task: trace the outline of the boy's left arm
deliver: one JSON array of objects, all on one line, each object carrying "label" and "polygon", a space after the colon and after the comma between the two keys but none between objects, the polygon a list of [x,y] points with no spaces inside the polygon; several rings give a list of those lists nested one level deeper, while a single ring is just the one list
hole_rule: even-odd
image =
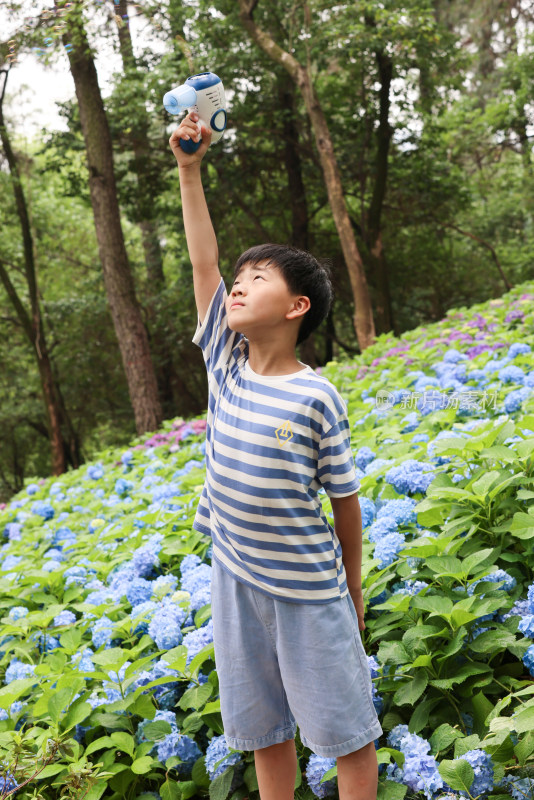
[{"label": "boy's left arm", "polygon": [[348,588],[357,612],[360,631],[365,629],[364,616],[364,609],[361,580],[362,546],[362,522],[361,511],[357,492],[341,498],[330,497],[334,518],[334,529],[342,548],[342,557],[347,577]]}]

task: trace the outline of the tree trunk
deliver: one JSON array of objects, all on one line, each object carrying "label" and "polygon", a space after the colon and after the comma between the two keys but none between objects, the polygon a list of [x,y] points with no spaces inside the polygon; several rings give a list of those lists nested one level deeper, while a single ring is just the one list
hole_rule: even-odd
[{"label": "tree trunk", "polygon": [[73,6],[67,18],[68,33],[64,34],[64,43],[73,45],[68,56],[78,102],[89,173],[89,185],[99,251],[107,297],[122,357],[138,434],[155,430],[159,425],[163,417],[146,330],[144,326],[125,247],[116,189],[110,131],[101,96],[96,70],[84,28],[82,10]]},{"label": "tree trunk", "polygon": [[[292,81],[284,72],[278,76],[278,98],[280,107],[282,111],[282,125],[284,148],[284,160],[288,183],[291,214],[291,244],[303,250],[309,250],[309,219],[307,202],[302,173],[301,161],[298,146],[298,129],[295,119],[295,101]],[[317,363],[314,335],[313,331],[308,338],[299,345],[300,358],[315,370]]]},{"label": "tree trunk", "polygon": [[329,201],[348,271],[355,304],[353,323],[361,352],[372,344],[375,338],[375,331],[371,304],[362,259],[358,249],[350,221],[339,170],[328,125],[313,85],[309,69],[302,66],[290,53],[285,51],[273,40],[271,36],[256,25],[252,15],[259,0],[239,0],[240,16],[243,25],[257,45],[274,61],[285,68],[302,94],[312,127],[327,191]]},{"label": "tree trunk", "polygon": [[[148,134],[149,124],[148,115],[139,110],[135,126],[132,126],[127,138],[134,155],[134,164],[138,187],[137,200],[137,220],[140,228],[144,253],[149,291],[146,300],[146,307],[151,351],[154,356],[154,364],[159,393],[166,419],[179,413],[183,393],[176,379],[176,370],[168,340],[159,327],[159,317],[157,297],[162,294],[165,287],[165,280],[157,221],[155,217],[154,192],[151,188],[150,154],[151,150]],[[120,0],[119,5],[112,4],[118,29],[119,47],[124,73],[137,75],[137,63],[134,54],[127,13],[128,7],[127,0]]]},{"label": "tree trunk", "polygon": [[[393,316],[392,312],[388,270],[382,240],[381,217],[387,184],[388,160],[392,129],[389,123],[390,91],[393,69],[392,59],[382,50],[378,48],[375,53],[378,68],[380,85],[379,96],[379,124],[377,134],[377,146],[375,166],[375,177],[372,198],[367,215],[366,234],[365,238],[368,254],[370,273],[374,278],[375,294],[375,308],[378,333],[390,331],[393,327]],[[366,15],[366,23],[370,28],[375,26],[374,20]]]},{"label": "tree trunk", "polygon": [[47,425],[52,457],[52,475],[60,475],[66,471],[66,454],[73,443],[66,443],[63,437],[62,424],[65,420],[57,386],[53,374],[39,305],[33,241],[25,197],[21,181],[16,157],[11,145],[3,114],[3,103],[8,75],[8,70],[0,70],[5,77],[0,98],[0,136],[10,171],[15,201],[21,227],[23,243],[25,271],[31,310],[31,318],[25,309],[7,272],[5,262],[0,260],[0,277],[34,352],[37,361],[43,395],[45,401]]}]

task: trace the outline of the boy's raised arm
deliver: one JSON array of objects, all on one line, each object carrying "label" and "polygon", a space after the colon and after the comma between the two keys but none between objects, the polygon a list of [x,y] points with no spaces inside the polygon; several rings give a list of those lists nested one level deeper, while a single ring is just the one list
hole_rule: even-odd
[{"label": "boy's raised arm", "polygon": [[186,116],[170,138],[169,143],[177,160],[179,170],[183,217],[188,249],[193,268],[193,282],[198,315],[202,324],[214,294],[220,282],[221,276],[218,266],[218,250],[216,238],[206,202],[201,179],[201,162],[208,148],[211,138],[211,132],[202,128],[202,144],[194,154],[186,154],[179,145],[180,138],[198,140],[200,133],[197,123],[199,114],[191,113]]}]

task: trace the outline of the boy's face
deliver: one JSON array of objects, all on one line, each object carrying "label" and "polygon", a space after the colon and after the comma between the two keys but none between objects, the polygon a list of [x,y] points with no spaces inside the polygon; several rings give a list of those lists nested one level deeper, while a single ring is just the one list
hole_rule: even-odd
[{"label": "boy's face", "polygon": [[272,334],[275,329],[291,320],[301,320],[310,306],[310,300],[304,296],[291,294],[281,271],[271,262],[264,260],[253,266],[246,262],[235,279],[226,302],[229,329],[243,333],[249,340],[256,331],[260,336]]}]

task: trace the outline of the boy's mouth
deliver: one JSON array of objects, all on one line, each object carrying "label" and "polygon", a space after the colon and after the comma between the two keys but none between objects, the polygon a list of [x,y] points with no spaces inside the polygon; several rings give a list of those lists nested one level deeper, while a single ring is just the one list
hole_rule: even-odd
[{"label": "boy's mouth", "polygon": [[234,302],[230,307],[231,309],[237,307],[244,306],[244,304],[239,302]]}]

